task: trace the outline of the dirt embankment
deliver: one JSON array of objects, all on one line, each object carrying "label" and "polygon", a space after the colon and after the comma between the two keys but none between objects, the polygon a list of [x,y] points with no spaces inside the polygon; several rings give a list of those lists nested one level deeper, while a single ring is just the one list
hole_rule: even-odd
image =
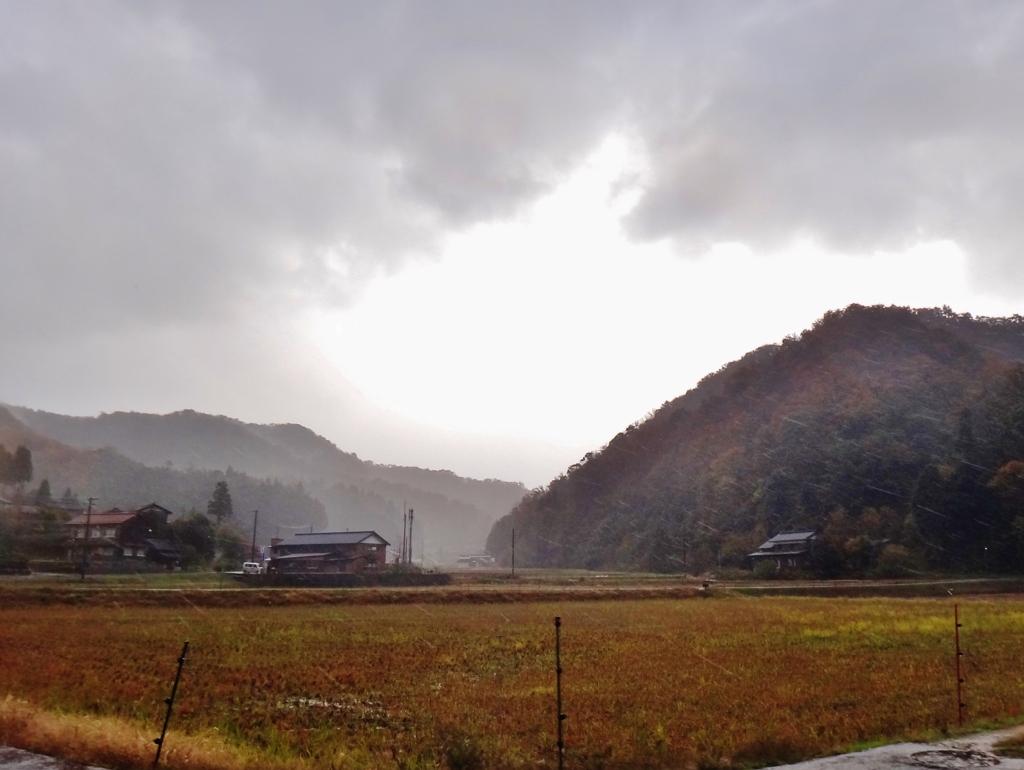
[{"label": "dirt embankment", "polygon": [[619,578],[609,581],[577,579],[555,582],[488,581],[476,583],[461,582],[450,586],[347,588],[191,587],[142,587],[87,585],[35,585],[28,583],[0,583],[0,608],[56,605],[115,606],[185,606],[235,608],[266,606],[439,604],[501,604],[576,601],[595,601],[780,596],[855,598],[937,598],[1009,595],[1024,595],[1024,578],[936,579],[913,581],[783,581],[760,583],[721,581],[704,585],[694,581],[639,581],[633,585]]},{"label": "dirt embankment", "polygon": [[383,589],[139,589],[117,588],[0,588],[0,608],[58,605],[115,606],[187,606],[232,608],[266,606],[401,604],[498,604],[539,602],[659,599],[691,599],[703,594],[699,587],[685,585],[665,587],[474,587]]}]

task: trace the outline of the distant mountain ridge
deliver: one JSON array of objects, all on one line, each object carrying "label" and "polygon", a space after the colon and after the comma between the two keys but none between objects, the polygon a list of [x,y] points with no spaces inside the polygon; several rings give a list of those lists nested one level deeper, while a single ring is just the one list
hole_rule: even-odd
[{"label": "distant mountain ridge", "polygon": [[387,539],[396,540],[401,536],[402,509],[407,504],[415,509],[422,528],[416,540],[426,539],[425,550],[441,554],[480,548],[493,522],[512,508],[526,491],[522,484],[495,480],[477,480],[460,477],[451,472],[375,464],[343,450],[307,428],[294,424],[255,425],[232,418],[186,410],[164,415],[118,412],[92,417],[73,417],[8,405],[10,414],[37,434],[77,449],[98,450],[106,448],[151,468],[231,471],[290,484],[301,483],[306,491],[324,504],[329,526],[378,529]]},{"label": "distant mountain ridge", "polygon": [[889,561],[957,569],[1015,569],[1024,559],[1024,443],[1024,318],[977,318],[943,309],[854,306],[827,314],[801,335],[758,349],[705,378],[696,387],[617,435],[601,450],[590,453],[545,488],[529,493],[511,514],[496,522],[487,547],[508,561],[512,528],[516,530],[516,564],[557,567],[626,568],[692,572],[745,564],[745,556],[767,535],[790,529],[819,529],[833,550],[834,571],[862,569],[875,564],[886,547]]},{"label": "distant mountain ridge", "polygon": [[94,496],[97,510],[134,509],[151,502],[158,502],[180,515],[193,510],[204,512],[217,482],[225,479],[229,484],[235,511],[235,522],[247,536],[251,534],[251,510],[262,510],[257,535],[261,544],[279,528],[300,520],[305,527],[326,528],[328,518],[323,504],[309,495],[300,483],[289,484],[258,478],[232,470],[190,469],[180,470],[169,467],[150,467],[130,459],[110,448],[79,449],[42,435],[18,420],[9,409],[0,406],[0,442],[6,446],[25,445],[32,453],[35,485],[46,478],[57,491],[69,488],[83,500]]}]

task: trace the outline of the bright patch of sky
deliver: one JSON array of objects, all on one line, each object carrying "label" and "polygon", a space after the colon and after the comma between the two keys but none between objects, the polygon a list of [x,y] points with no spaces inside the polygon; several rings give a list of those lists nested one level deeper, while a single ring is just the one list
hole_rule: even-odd
[{"label": "bright patch of sky", "polygon": [[989,315],[1020,313],[1024,297],[1021,114],[1024,109],[1024,17],[1018,5],[995,0],[876,3],[776,2],[487,3],[402,2],[296,4],[230,0],[147,4],[114,0],[102,3],[0,3],[0,358],[0,401],[73,414],[194,409],[256,422],[298,422],[368,459],[542,483],[711,371],[755,348],[806,329],[825,312],[856,302],[932,306]]},{"label": "bright patch of sky", "polygon": [[513,435],[563,444],[600,446],[628,424],[695,385],[700,378],[754,348],[802,331],[827,311],[853,303],[951,307],[980,314],[999,315],[1015,312],[1004,300],[971,290],[965,256],[953,241],[922,243],[901,253],[827,254],[807,241],[765,256],[739,244],[719,244],[697,259],[680,259],[667,242],[639,244],[626,238],[621,221],[638,198],[648,160],[638,145],[613,135],[563,184],[516,220],[479,225],[450,238],[439,261],[419,264],[372,283],[355,306],[338,310],[319,308],[309,313],[306,324],[322,355],[376,404],[422,422],[461,431]]}]

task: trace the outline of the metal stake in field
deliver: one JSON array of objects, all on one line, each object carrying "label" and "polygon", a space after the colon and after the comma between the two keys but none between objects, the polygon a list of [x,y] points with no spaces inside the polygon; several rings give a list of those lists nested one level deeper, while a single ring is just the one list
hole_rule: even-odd
[{"label": "metal stake in field", "polygon": [[963,625],[959,622],[958,609],[958,605],[954,604],[955,634],[956,662],[957,690],[958,726],[963,726],[963,714],[965,706],[962,695],[962,686],[964,682],[962,671],[961,658],[964,656],[960,646],[959,630]]},{"label": "metal stake in field", "polygon": [[554,623],[555,627],[556,645],[555,651],[556,655],[556,691],[557,713],[557,731],[558,765],[559,770],[562,770],[564,757],[563,722],[567,717],[562,710],[562,690],[561,686],[562,670],[560,662],[560,632],[561,620],[556,615]]},{"label": "metal stake in field", "polygon": [[171,714],[176,693],[189,645],[189,641],[185,641],[181,655],[178,660],[178,669],[174,680],[170,697],[166,699],[167,709],[160,738],[154,739],[154,742],[157,746],[157,751],[153,764],[153,768],[158,765]]}]

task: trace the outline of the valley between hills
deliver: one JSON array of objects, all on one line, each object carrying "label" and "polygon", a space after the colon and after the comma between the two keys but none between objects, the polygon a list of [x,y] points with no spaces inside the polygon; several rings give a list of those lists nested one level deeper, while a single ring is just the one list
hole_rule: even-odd
[{"label": "valley between hills", "polygon": [[[449,471],[368,463],[301,425],[259,425],[188,410],[165,415],[118,412],[92,417],[72,417],[10,405],[0,408],[0,444],[31,448],[37,481],[98,499],[100,508],[139,506],[155,501],[177,513],[203,510],[216,483],[228,482],[241,521],[259,509],[258,542],[307,530],[375,530],[392,543],[400,542],[405,507],[416,509],[415,556],[426,564],[452,564],[459,554],[487,548],[505,568],[512,563],[512,529],[516,534],[516,563],[521,567],[727,575],[751,568],[748,555],[773,534],[796,531],[815,532],[813,553],[799,565],[804,575],[830,578],[1019,573],[1024,561],[1024,327],[1023,318],[978,318],[948,310],[853,306],[829,313],[799,335],[757,349],[704,378],[697,386],[631,425],[543,487],[528,491],[521,483],[463,478]],[[758,577],[775,577],[769,564]]]}]

